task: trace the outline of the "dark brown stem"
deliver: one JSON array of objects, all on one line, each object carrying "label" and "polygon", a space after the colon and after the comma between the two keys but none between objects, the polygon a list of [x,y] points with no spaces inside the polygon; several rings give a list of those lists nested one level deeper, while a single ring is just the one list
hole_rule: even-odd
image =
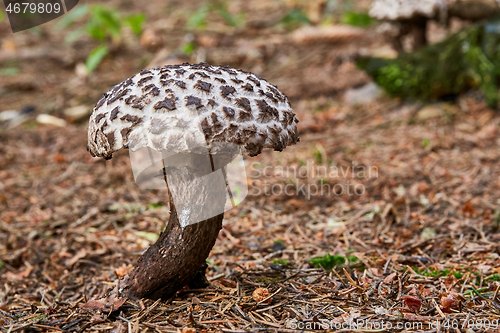
[{"label": "dark brown stem", "polygon": [[179,290],[192,281],[199,272],[215,243],[222,225],[223,213],[201,222],[186,226],[184,230],[181,228],[174,205],[171,201],[171,215],[166,228],[160,235],[158,241],[149,248],[138,261],[134,269],[126,278],[122,286],[126,291],[128,297],[132,298],[169,299]]},{"label": "dark brown stem", "polygon": [[[194,288],[206,287],[208,283],[205,277],[205,261],[215,243],[222,226],[223,215],[227,194],[227,182],[225,172],[221,173],[225,181],[213,174],[217,170],[222,169],[229,159],[219,156],[213,159],[211,153],[209,163],[206,155],[188,154],[180,154],[170,157],[170,166],[163,165],[164,178],[169,193],[170,203],[170,217],[165,230],[161,233],[157,242],[150,247],[138,261],[134,269],[125,279],[121,286],[129,298],[169,299],[179,290],[188,284]],[[181,213],[181,219],[183,223],[179,222],[178,209]],[[199,219],[206,219],[198,223]],[[207,219],[208,216],[215,216]]]},{"label": "dark brown stem", "polygon": [[410,32],[413,37],[413,49],[416,50],[428,44],[427,37],[427,31],[428,19],[424,17],[420,17],[415,19],[410,23]]}]

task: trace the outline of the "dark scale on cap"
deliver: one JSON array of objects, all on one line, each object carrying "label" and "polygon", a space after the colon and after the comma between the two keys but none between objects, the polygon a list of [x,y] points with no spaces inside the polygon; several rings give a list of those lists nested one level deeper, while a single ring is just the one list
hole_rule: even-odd
[{"label": "dark scale on cap", "polygon": [[213,139],[215,141],[227,141],[232,142],[239,145],[243,144],[243,139],[241,133],[238,126],[234,124],[230,124],[224,131],[214,136]]},{"label": "dark scale on cap", "polygon": [[226,84],[226,80],[222,78],[217,77],[213,78],[223,84]]},{"label": "dark scale on cap", "polygon": [[207,92],[210,92],[211,90],[212,84],[204,81],[199,80],[194,86],[194,88]]},{"label": "dark scale on cap", "polygon": [[220,132],[223,128],[223,124],[222,123],[219,119],[217,115],[218,114],[212,113],[211,116],[212,121],[213,125],[214,128],[216,132]]},{"label": "dark scale on cap", "polygon": [[216,101],[213,99],[208,99],[208,105],[212,107],[214,107],[218,105]]},{"label": "dark scale on cap", "polygon": [[174,80],[173,79],[169,79],[167,80],[160,80],[160,82],[162,85],[163,86],[168,86],[174,82]]},{"label": "dark scale on cap", "polygon": [[183,89],[186,89],[186,85],[185,82],[181,81],[176,81],[175,84],[179,87]]},{"label": "dark scale on cap", "polygon": [[110,116],[110,120],[115,120],[117,117],[119,112],[120,106],[117,106],[111,111]]},{"label": "dark scale on cap", "polygon": [[164,108],[165,108],[171,111],[176,109],[176,100],[175,96],[172,96],[168,97],[164,97],[166,98],[162,101],[157,102],[154,106],[154,109],[157,110]]},{"label": "dark scale on cap", "polygon": [[141,69],[140,75],[151,74],[153,73],[149,70],[144,70],[146,69],[142,70]]},{"label": "dark scale on cap", "polygon": [[205,138],[208,139],[212,136],[213,132],[212,133],[212,128],[208,123],[207,119],[205,118],[201,121],[201,125]]},{"label": "dark scale on cap", "polygon": [[251,157],[257,156],[258,155],[262,152],[262,148],[259,144],[255,143],[249,143],[245,145],[245,149],[248,151],[248,155]]},{"label": "dark scale on cap", "polygon": [[194,105],[197,108],[199,108],[203,106],[200,98],[194,96],[188,95],[190,96],[186,96],[186,106]]},{"label": "dark scale on cap", "polygon": [[250,126],[242,127],[241,130],[241,132],[244,136],[249,137],[254,135],[257,131],[257,130],[254,124],[253,124]]},{"label": "dark scale on cap", "polygon": [[241,122],[249,121],[254,119],[252,112],[243,110],[239,109],[241,110],[238,110],[238,121]]},{"label": "dark scale on cap", "polygon": [[249,83],[246,84],[242,86],[241,87],[246,90],[249,91],[253,92],[254,91],[254,87]]},{"label": "dark scale on cap", "polygon": [[144,107],[144,105],[141,98],[135,95],[132,95],[125,99],[125,103],[127,104],[131,104],[132,109],[133,108],[136,108],[142,110]]},{"label": "dark scale on cap", "polygon": [[188,76],[188,80],[189,79],[193,80],[195,78],[195,74],[193,74],[195,73],[191,74]]},{"label": "dark scale on cap", "polygon": [[267,87],[267,90],[273,93],[275,97],[279,99],[281,102],[285,102],[285,97],[276,87],[271,85]]},{"label": "dark scale on cap", "polygon": [[234,87],[230,86],[220,86],[221,94],[224,98],[228,99],[228,96],[235,93],[236,91],[236,89]]},{"label": "dark scale on cap", "polygon": [[208,78],[211,77],[207,74],[203,72],[198,72],[200,71],[194,73],[198,75],[199,75],[204,78]]},{"label": "dark scale on cap", "polygon": [[223,112],[229,117],[234,117],[235,113],[234,109],[233,109],[229,107],[224,106],[223,108]]},{"label": "dark scale on cap", "polygon": [[114,94],[121,89],[123,88],[126,83],[127,82],[122,82],[118,84],[117,84],[108,90],[108,91],[106,95]]},{"label": "dark scale on cap", "polygon": [[121,98],[130,92],[130,89],[124,89],[112,97],[108,100],[107,101],[107,105],[111,104],[112,103]]},{"label": "dark scale on cap", "polygon": [[155,86],[154,84],[151,84],[146,86],[142,89],[143,93],[151,93],[155,96],[158,96],[160,93],[160,89]]},{"label": "dark scale on cap", "polygon": [[128,139],[129,133],[131,132],[132,128],[133,127],[128,127],[130,128],[125,128],[120,131],[120,133],[122,137],[123,141],[129,140]]},{"label": "dark scale on cap", "polygon": [[143,85],[145,82],[150,81],[153,77],[154,76],[150,76],[142,78],[137,82],[137,84],[139,87]]},{"label": "dark scale on cap", "polygon": [[105,116],[105,114],[98,114],[96,117],[96,123],[99,123]]},{"label": "dark scale on cap", "polygon": [[210,73],[218,75],[219,75],[223,73],[219,70],[215,70],[208,67],[204,68],[205,71]]},{"label": "dark scale on cap", "polygon": [[247,98],[243,97],[236,99],[236,104],[241,107],[247,111],[251,111],[251,107],[250,102]]},{"label": "dark scale on cap", "polygon": [[247,79],[253,82],[256,86],[260,87],[260,81],[257,79],[251,76],[248,76]]},{"label": "dark scale on cap", "polygon": [[230,80],[237,84],[240,84],[244,82],[244,81],[234,78],[233,78]]},{"label": "dark scale on cap", "polygon": [[114,132],[109,132],[111,133],[106,134],[107,139],[110,147],[113,147],[114,146],[115,138]]},{"label": "dark scale on cap", "polygon": [[177,75],[177,76],[181,76],[187,71],[185,70],[181,68],[182,69],[179,69],[175,70],[175,71]]},{"label": "dark scale on cap", "polygon": [[277,125],[278,124],[273,124],[273,125],[268,127],[271,132],[275,135],[278,136],[281,130]]},{"label": "dark scale on cap", "polygon": [[104,94],[101,98],[96,105],[95,109],[96,108],[98,108],[102,106],[105,102],[108,95],[106,94]]},{"label": "dark scale on cap", "polygon": [[272,120],[280,120],[278,119],[279,115],[279,112],[273,107],[269,106],[265,100],[256,100],[257,105],[260,111],[259,114],[259,119],[264,123],[266,123]]},{"label": "dark scale on cap", "polygon": [[272,93],[268,92],[266,92],[265,95],[266,96],[273,101],[273,102],[278,103],[278,99],[276,99],[274,95]]},{"label": "dark scale on cap", "polygon": [[135,126],[141,123],[143,119],[141,117],[133,115],[126,114],[120,118],[121,120],[133,123],[133,126]]},{"label": "dark scale on cap", "polygon": [[234,70],[227,66],[221,66],[220,68],[221,70],[226,72],[232,75],[237,75],[237,71],[236,73]]}]

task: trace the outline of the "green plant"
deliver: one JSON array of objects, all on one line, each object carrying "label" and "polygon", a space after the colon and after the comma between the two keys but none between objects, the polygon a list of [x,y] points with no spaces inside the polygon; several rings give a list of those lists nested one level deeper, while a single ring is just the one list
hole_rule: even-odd
[{"label": "green plant", "polygon": [[281,19],[280,23],[286,27],[287,29],[292,30],[297,28],[303,25],[307,25],[311,24],[311,22],[307,16],[301,9],[297,8],[293,8]]},{"label": "green plant", "polygon": [[332,255],[328,254],[322,257],[320,257],[314,258],[309,261],[315,268],[323,268],[326,270],[330,270],[334,268],[336,266],[342,265],[346,263],[346,261],[352,262],[356,262],[360,260],[359,259],[353,255],[347,257],[339,255]]},{"label": "green plant", "polygon": [[217,13],[223,20],[228,26],[240,28],[244,27],[245,23],[245,18],[243,13],[239,13],[234,15],[229,12],[227,8],[227,3],[224,1],[210,1],[204,4],[197,10],[190,15],[186,24],[186,30],[203,30],[207,25],[207,17],[212,13]]},{"label": "green plant", "polygon": [[288,264],[288,260],[284,259],[274,259],[272,262],[272,264],[278,265],[285,266]]},{"label": "green plant", "polygon": [[143,14],[139,14],[123,16],[116,10],[103,5],[91,5],[85,4],[77,7],[61,18],[56,25],[56,30],[60,31],[74,25],[77,21],[85,19],[87,23],[82,27],[78,27],[74,30],[67,32],[66,39],[67,42],[73,42],[81,38],[86,35],[99,42],[99,45],[94,48],[89,54],[86,60],[86,65],[87,73],[92,73],[110,52],[109,44],[120,44],[122,39],[122,27],[129,26],[134,34],[138,36],[142,33],[142,26],[146,18]]},{"label": "green plant", "polygon": [[435,277],[441,276],[445,277],[451,274],[456,278],[458,279],[462,278],[464,274],[462,272],[448,269],[440,270],[438,270],[432,267],[426,268],[411,267],[418,274],[419,274],[423,276],[436,278]]},{"label": "green plant", "polygon": [[359,27],[365,27],[369,26],[375,22],[375,20],[365,13],[351,12],[347,12],[342,15],[341,19],[341,23]]},{"label": "green plant", "polygon": [[429,147],[430,143],[431,143],[430,139],[426,138],[425,137],[422,141],[422,145],[424,149],[428,147]]},{"label": "green plant", "polygon": [[19,74],[19,68],[15,67],[9,67],[5,68],[1,68],[0,71],[0,76],[14,76]]},{"label": "green plant", "polygon": [[495,18],[469,26],[446,38],[443,42],[425,47],[415,52],[401,54],[397,59],[386,59],[367,57],[362,57],[357,60],[358,66],[372,76],[377,84],[384,88],[389,95],[402,98],[427,100],[456,95],[472,89],[477,89],[483,93],[490,107],[496,107],[499,101],[500,63],[500,36],[497,32],[500,28],[500,17]]}]

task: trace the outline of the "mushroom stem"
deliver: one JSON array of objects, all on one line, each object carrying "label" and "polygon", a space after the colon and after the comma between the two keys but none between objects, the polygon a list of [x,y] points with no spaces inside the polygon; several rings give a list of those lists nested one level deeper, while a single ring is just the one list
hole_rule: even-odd
[{"label": "mushroom stem", "polygon": [[[171,189],[167,181],[165,165],[163,169],[165,182],[169,193],[170,211],[170,217],[166,228],[160,235],[158,240],[139,259],[134,269],[125,279],[123,285],[128,297],[132,298],[169,299],[179,290],[188,284],[194,288],[202,288],[208,286],[208,281],[205,276],[206,260],[215,243],[222,226],[223,213],[197,223],[187,225],[183,227],[179,220]],[[168,168],[176,178],[182,180],[181,184],[189,186],[189,180],[194,175],[174,169]],[[220,196],[215,205],[221,208],[217,211],[223,212],[225,196]],[[217,186],[209,183],[206,187]],[[203,191],[203,187],[198,190]]]},{"label": "mushroom stem", "polygon": [[186,226],[183,231],[172,199],[170,199],[170,217],[165,230],[161,233],[157,242],[148,248],[138,261],[133,271],[125,278],[123,286],[127,291],[127,296],[131,298],[169,299],[179,290],[189,283],[201,287],[197,283],[205,277],[200,275],[205,261],[215,243],[222,226],[223,214],[218,215],[201,222]]},{"label": "mushroom stem", "polygon": [[428,19],[425,17],[418,17],[410,22],[410,33],[412,34],[413,40],[413,49],[416,50],[426,45],[427,45],[427,31]]}]

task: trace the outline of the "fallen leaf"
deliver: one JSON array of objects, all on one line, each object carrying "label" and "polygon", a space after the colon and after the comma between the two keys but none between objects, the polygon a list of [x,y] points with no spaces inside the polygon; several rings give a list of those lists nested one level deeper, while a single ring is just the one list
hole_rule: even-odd
[{"label": "fallen leaf", "polygon": [[80,308],[86,309],[89,310],[98,310],[102,312],[106,312],[115,311],[119,309],[126,301],[128,299],[124,298],[120,298],[110,297],[109,298],[105,298],[96,300],[91,300],[84,304],[80,304]]},{"label": "fallen leaf", "polygon": [[422,302],[419,298],[412,296],[403,296],[401,299],[403,300],[403,304],[407,307],[409,311],[414,313],[418,312],[421,308],[422,304]]}]

